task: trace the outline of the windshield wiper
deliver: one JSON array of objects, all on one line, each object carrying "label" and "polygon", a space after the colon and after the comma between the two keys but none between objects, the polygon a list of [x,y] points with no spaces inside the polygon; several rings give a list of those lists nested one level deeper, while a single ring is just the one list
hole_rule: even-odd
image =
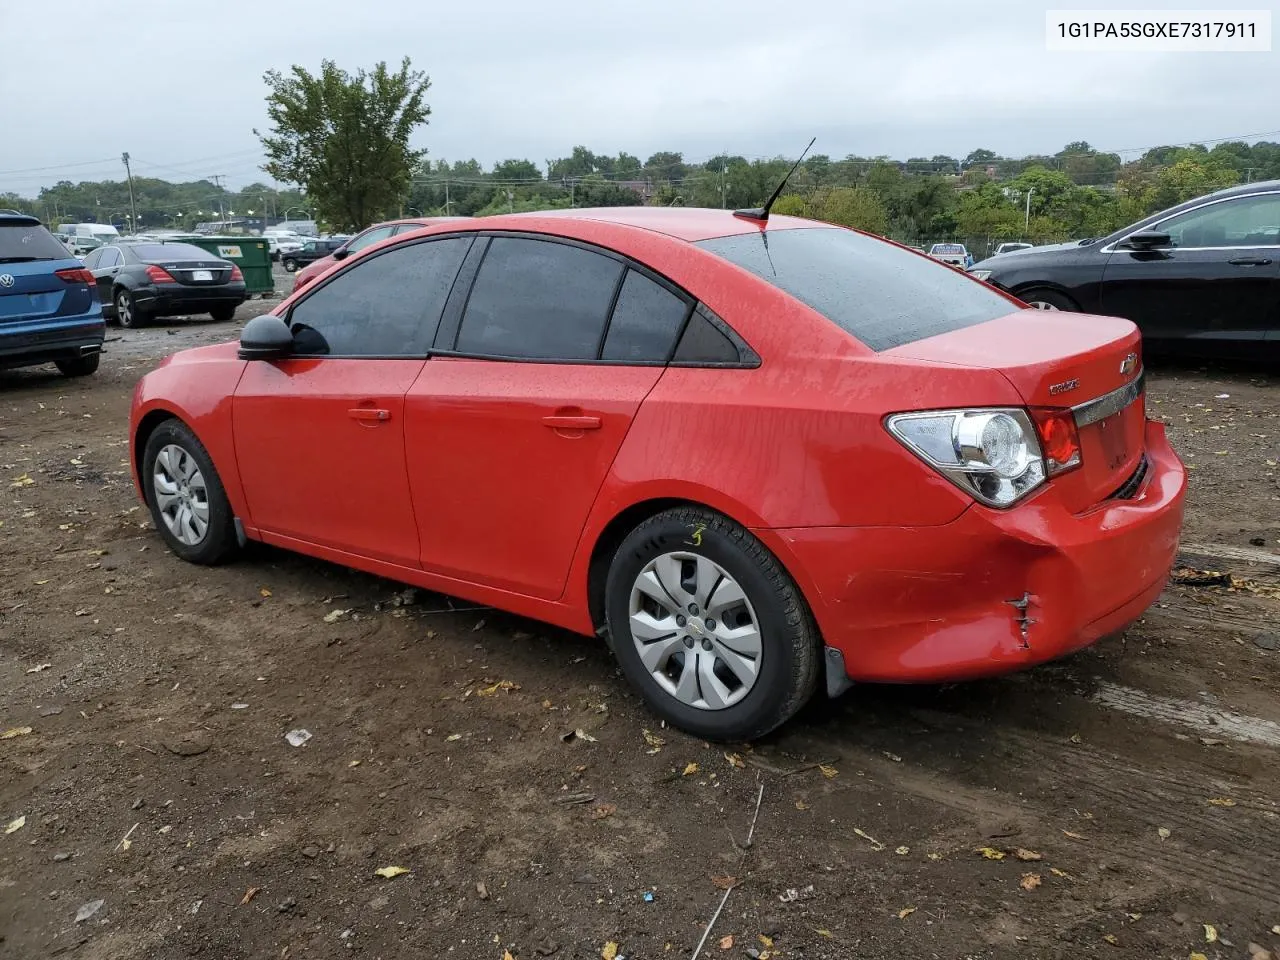
[{"label": "windshield wiper", "polygon": [[34,262],[42,258],[30,256],[16,256],[12,257],[0,257],[0,263]]}]

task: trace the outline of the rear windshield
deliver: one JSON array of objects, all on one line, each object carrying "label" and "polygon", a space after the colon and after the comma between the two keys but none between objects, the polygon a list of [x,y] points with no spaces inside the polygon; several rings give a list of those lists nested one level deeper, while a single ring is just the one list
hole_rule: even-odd
[{"label": "rear windshield", "polygon": [[67,248],[52,235],[42,224],[0,223],[0,263],[48,260],[61,260],[70,259],[71,255]]},{"label": "rear windshield", "polygon": [[955,254],[962,254],[966,252],[964,246],[957,244],[937,244],[932,247],[932,252],[936,254],[950,255]]},{"label": "rear windshield", "polygon": [[214,255],[202,249],[190,244],[178,243],[150,244],[142,243],[129,246],[138,258],[144,261],[161,260],[171,261],[217,259]]},{"label": "rear windshield", "polygon": [[952,268],[880,240],[848,230],[828,228],[800,228],[737,235],[698,242],[699,246],[753,273],[820,312],[873,350],[879,351],[992,320],[1016,309],[1008,300]]}]

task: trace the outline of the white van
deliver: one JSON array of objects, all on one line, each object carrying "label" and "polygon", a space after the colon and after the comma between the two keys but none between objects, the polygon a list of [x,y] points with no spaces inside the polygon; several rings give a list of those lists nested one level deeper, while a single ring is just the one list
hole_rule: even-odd
[{"label": "white van", "polygon": [[72,239],[81,237],[96,240],[101,244],[109,243],[120,238],[119,231],[113,226],[109,224],[91,223],[64,223],[59,226],[58,231]]}]

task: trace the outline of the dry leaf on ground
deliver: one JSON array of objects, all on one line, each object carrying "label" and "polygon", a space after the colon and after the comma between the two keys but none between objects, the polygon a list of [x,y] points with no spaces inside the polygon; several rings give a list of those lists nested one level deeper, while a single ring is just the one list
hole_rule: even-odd
[{"label": "dry leaf on ground", "polygon": [[699,764],[691,760],[682,771],[682,776],[688,777],[699,772]]},{"label": "dry leaf on ground", "polygon": [[401,866],[390,865],[385,867],[379,868],[374,871],[376,875],[386,879],[390,879],[410,872],[408,869]]},{"label": "dry leaf on ground", "polygon": [[22,815],[8,823],[4,831],[6,835],[12,834],[21,829],[25,825],[26,821],[25,815]]},{"label": "dry leaf on ground", "polygon": [[718,943],[720,950],[729,950],[733,948],[735,941],[735,939],[732,933],[721,938]]},{"label": "dry leaf on ground", "polygon": [[720,889],[728,889],[734,886],[738,882],[735,877],[727,875],[716,875],[711,878],[713,884]]},{"label": "dry leaf on ground", "polygon": [[1017,848],[1014,852],[1015,857],[1021,861],[1028,862],[1039,861],[1043,859],[1042,855],[1038,852],[1022,848]]},{"label": "dry leaf on ground", "polygon": [[828,765],[823,764],[818,767],[824,777],[831,779],[837,777],[839,772],[836,768]]},{"label": "dry leaf on ground", "polygon": [[1042,884],[1042,879],[1040,875],[1035,873],[1027,873],[1022,875],[1020,885],[1023,890],[1029,891],[1037,888]]},{"label": "dry leaf on ground", "polygon": [[916,911],[917,907],[906,907],[898,912],[898,919],[904,919]]},{"label": "dry leaf on ground", "polygon": [[241,900],[239,905],[248,905],[261,889],[258,887],[249,887],[246,891]]},{"label": "dry leaf on ground", "polygon": [[979,853],[986,859],[999,861],[1004,859],[1006,855],[1004,851],[992,847],[984,846],[974,850]]},{"label": "dry leaf on ground", "polygon": [[1218,939],[1218,933],[1214,925],[1207,923],[1203,925],[1204,934],[1206,942],[1216,942]]},{"label": "dry leaf on ground", "polygon": [[605,803],[597,806],[592,810],[591,818],[597,820],[603,819],[608,817],[615,813],[617,808],[615,804],[609,803]]},{"label": "dry leaf on ground", "polygon": [[602,960],[614,960],[618,955],[619,945],[613,941],[607,941],[604,945],[601,951],[601,956]]}]

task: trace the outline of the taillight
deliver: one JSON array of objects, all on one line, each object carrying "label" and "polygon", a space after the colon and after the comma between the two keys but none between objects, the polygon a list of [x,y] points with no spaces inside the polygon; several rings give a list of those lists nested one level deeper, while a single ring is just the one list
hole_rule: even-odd
[{"label": "taillight", "polygon": [[232,266],[230,278],[231,281],[243,281],[243,275],[241,270],[238,266],[233,264]]},{"label": "taillight", "polygon": [[71,284],[83,283],[91,285],[95,285],[95,279],[92,273],[88,269],[82,268],[63,268],[55,271],[55,274],[65,282]]},{"label": "taillight", "polygon": [[1037,433],[1025,410],[1016,408],[948,410],[901,414],[889,417],[885,424],[893,435],[917,456],[982,503],[999,508],[1009,507],[1041,485],[1046,479],[1045,466]]},{"label": "taillight", "polygon": [[177,282],[174,277],[161,267],[154,265],[148,265],[145,269],[146,276],[154,283],[160,284],[175,283]]},{"label": "taillight", "polygon": [[1047,475],[1051,477],[1078,467],[1081,463],[1081,451],[1079,437],[1074,415],[1071,410],[1062,408],[1032,408],[1030,412],[1036,425],[1044,455]]}]

